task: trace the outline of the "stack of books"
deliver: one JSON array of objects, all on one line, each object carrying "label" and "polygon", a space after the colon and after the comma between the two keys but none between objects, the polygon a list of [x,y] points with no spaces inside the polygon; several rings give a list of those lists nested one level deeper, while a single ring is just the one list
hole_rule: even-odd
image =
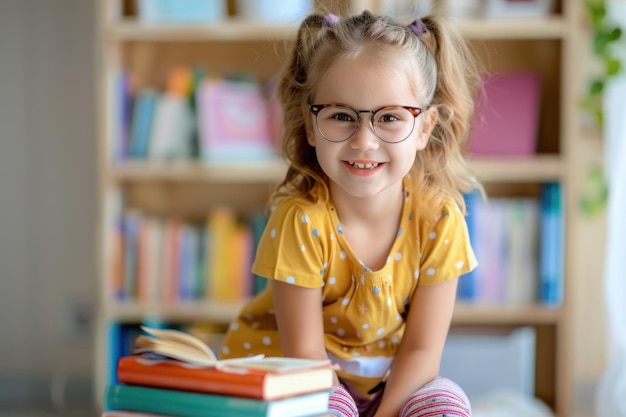
[{"label": "stack of books", "polygon": [[104,394],[104,411],[101,417],[231,417],[298,417],[327,415],[329,394],[332,386],[334,369],[330,362],[295,358],[257,356],[219,361],[207,345],[193,336],[177,330],[142,327],[146,335],[141,335],[136,339],[133,354],[119,358],[117,366],[117,383],[106,386]]}]

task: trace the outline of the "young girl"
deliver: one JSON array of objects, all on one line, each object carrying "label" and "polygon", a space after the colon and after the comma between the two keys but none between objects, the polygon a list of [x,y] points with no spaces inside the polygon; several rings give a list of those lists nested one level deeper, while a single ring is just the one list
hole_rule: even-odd
[{"label": "young girl", "polygon": [[272,197],[272,211],[253,264],[253,272],[270,279],[265,290],[250,302],[230,328],[221,352],[222,358],[260,354],[321,359],[328,359],[340,366],[328,409],[335,416],[470,416],[470,405],[464,392],[451,381],[438,376],[440,359],[452,317],[458,277],[474,268],[477,263],[469,243],[462,193],[478,186],[467,171],[462,154],[473,109],[474,90],[479,78],[477,66],[463,40],[435,17],[425,17],[406,26],[367,12],[343,20],[333,15],[311,15],[301,24],[292,53],[279,85],[279,98],[284,111],[284,154],[290,163],[286,177]]}]

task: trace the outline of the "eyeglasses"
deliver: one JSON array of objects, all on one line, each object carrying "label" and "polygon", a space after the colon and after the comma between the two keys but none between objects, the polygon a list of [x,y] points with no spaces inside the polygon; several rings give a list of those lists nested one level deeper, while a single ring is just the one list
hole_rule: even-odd
[{"label": "eyeglasses", "polygon": [[358,110],[342,104],[309,104],[309,110],[315,115],[317,131],[327,140],[333,142],[342,142],[351,138],[358,130],[361,120],[361,113],[369,113],[373,131],[378,138],[387,143],[398,143],[407,139],[413,131],[416,119],[422,112],[422,108],[407,106],[387,106],[374,110]]}]

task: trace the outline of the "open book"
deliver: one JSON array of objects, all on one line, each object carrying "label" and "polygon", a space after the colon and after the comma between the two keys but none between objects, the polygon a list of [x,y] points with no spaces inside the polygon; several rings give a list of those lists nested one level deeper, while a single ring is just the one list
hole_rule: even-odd
[{"label": "open book", "polygon": [[277,357],[267,357],[260,355],[249,357],[219,360],[214,352],[201,340],[187,333],[172,329],[158,329],[142,326],[142,330],[148,335],[139,335],[135,340],[132,353],[150,353],[181,361],[193,366],[202,367],[211,367],[230,372],[245,372],[251,369],[263,370],[275,373],[293,372],[322,367],[328,367],[332,363],[328,360],[316,360],[299,358]]}]

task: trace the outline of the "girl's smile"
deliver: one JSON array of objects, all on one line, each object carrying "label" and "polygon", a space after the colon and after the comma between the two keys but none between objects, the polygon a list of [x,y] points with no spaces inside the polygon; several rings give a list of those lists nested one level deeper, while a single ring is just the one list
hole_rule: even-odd
[{"label": "girl's smile", "polygon": [[357,161],[344,161],[347,167],[354,175],[363,176],[367,176],[372,175],[383,167],[384,163],[372,161],[362,160]]}]

